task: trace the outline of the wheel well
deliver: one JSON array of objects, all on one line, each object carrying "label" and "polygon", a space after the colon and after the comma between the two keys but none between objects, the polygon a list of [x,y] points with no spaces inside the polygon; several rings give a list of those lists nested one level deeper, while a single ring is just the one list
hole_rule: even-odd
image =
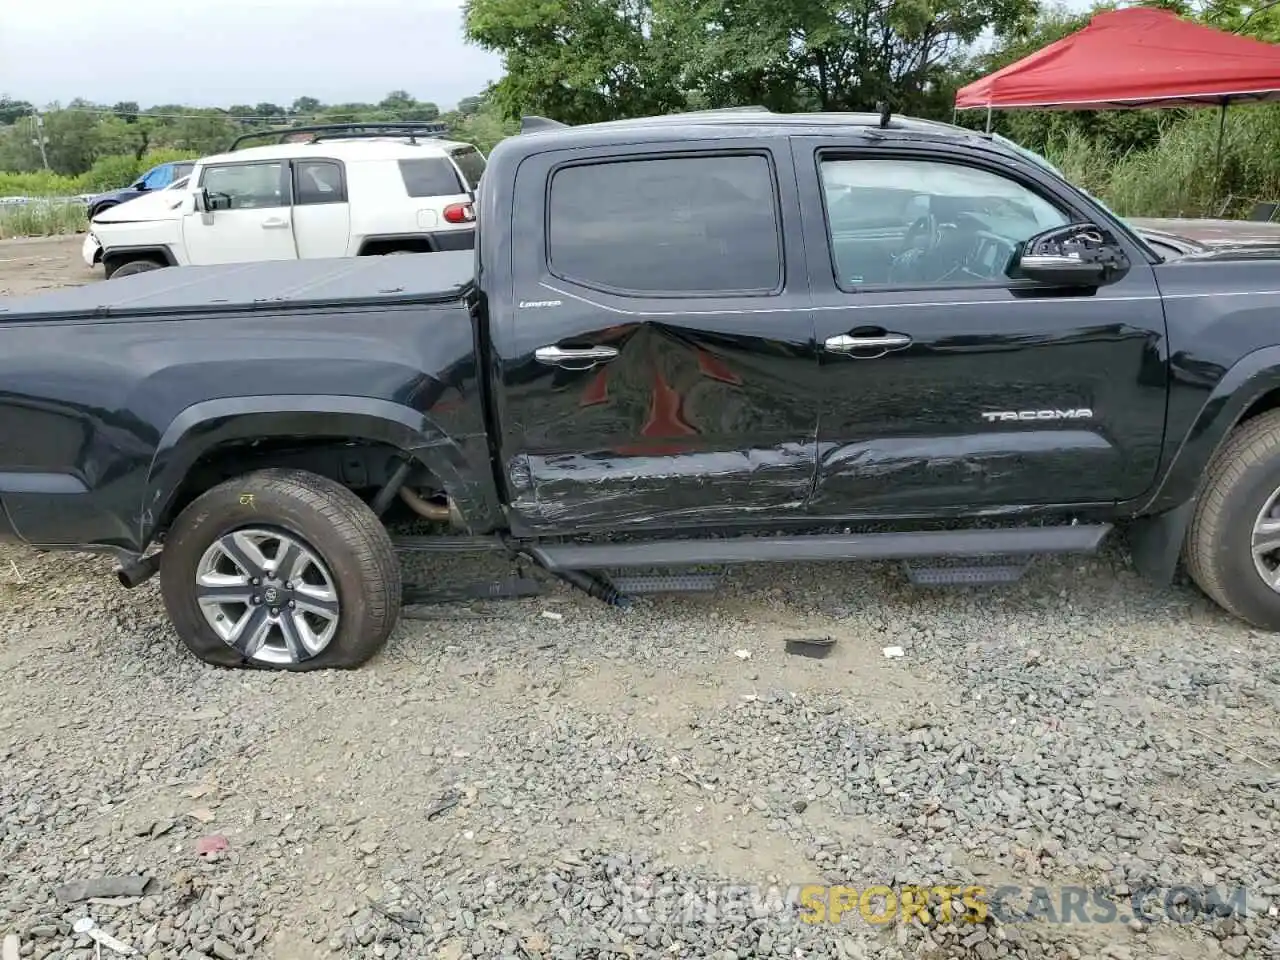
[{"label": "wheel well", "polygon": [[1280,408],[1280,389],[1274,389],[1259,397],[1248,407],[1235,424],[1234,428],[1238,428],[1247,421],[1271,410]]},{"label": "wheel well", "polygon": [[371,239],[360,248],[359,256],[365,256],[384,255],[401,251],[406,252],[425,253],[434,251],[434,247],[431,241],[425,237],[395,237],[393,238]]},{"label": "wheel well", "polygon": [[161,253],[151,251],[134,253],[130,251],[100,255],[101,260],[107,273],[113,272],[128,263],[139,261],[149,261],[154,262],[163,267],[169,265],[165,257]]},{"label": "wheel well", "polygon": [[[161,534],[189,504],[206,491],[229,479],[269,467],[303,470],[329,478],[347,487],[367,502],[384,486],[405,457],[405,453],[392,445],[358,440],[266,438],[231,442],[218,446],[202,455],[187,473],[182,483],[158,520],[155,529]],[[425,467],[419,464],[404,483],[414,488],[437,491],[441,486]],[[386,519],[399,517],[403,506],[397,499]]]}]

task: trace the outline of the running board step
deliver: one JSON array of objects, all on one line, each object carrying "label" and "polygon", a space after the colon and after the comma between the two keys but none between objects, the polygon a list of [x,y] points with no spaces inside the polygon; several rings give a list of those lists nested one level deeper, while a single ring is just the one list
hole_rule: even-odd
[{"label": "running board step", "polygon": [[393,548],[399,551],[426,553],[468,553],[509,552],[509,547],[498,537],[446,536],[427,536],[407,535],[391,537]]},{"label": "running board step", "polygon": [[917,567],[905,561],[903,565],[910,583],[919,586],[964,586],[1006,584],[1019,582],[1029,565],[989,565],[941,567]]},{"label": "running board step", "polygon": [[730,538],[584,544],[537,544],[528,552],[548,571],[637,568],[766,562],[807,562],[853,560],[901,560],[933,557],[1006,556],[1095,552],[1112,528],[1110,524],[1057,526],[772,537],[745,536]]},{"label": "running board step", "polygon": [[481,581],[450,588],[434,589],[421,584],[405,583],[402,589],[402,606],[409,606],[491,599],[512,599],[539,596],[546,592],[542,582],[531,578],[513,577],[505,580]]},{"label": "running board step", "polygon": [[651,576],[622,574],[609,576],[610,583],[621,594],[629,596],[669,593],[701,593],[714,592],[721,584],[724,578],[719,574],[704,573],[700,574],[658,575]]}]

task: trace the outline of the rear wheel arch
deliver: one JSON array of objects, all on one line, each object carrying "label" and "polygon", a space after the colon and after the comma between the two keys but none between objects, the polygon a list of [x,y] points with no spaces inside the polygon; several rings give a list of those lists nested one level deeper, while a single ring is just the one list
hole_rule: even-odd
[{"label": "rear wheel arch", "polygon": [[140,516],[140,542],[149,544],[203,488],[191,486],[192,473],[207,457],[244,451],[247,445],[265,444],[288,448],[351,443],[373,446],[390,459],[415,461],[454,500],[462,517],[477,529],[489,528],[495,511],[482,479],[469,469],[459,444],[417,410],[390,402],[351,397],[296,396],[284,398],[263,397],[229,398],[198,403],[183,410],[164,432],[149,468]]}]

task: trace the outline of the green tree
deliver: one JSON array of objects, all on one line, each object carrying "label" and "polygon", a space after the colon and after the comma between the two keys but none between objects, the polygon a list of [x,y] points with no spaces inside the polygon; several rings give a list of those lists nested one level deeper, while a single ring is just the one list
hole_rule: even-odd
[{"label": "green tree", "polygon": [[290,109],[290,115],[309,118],[315,116],[322,108],[322,103],[318,99],[311,97],[303,96],[295,99]]},{"label": "green tree", "polygon": [[705,91],[714,104],[757,102],[788,109],[871,110],[879,100],[887,100],[897,112],[934,116],[948,115],[959,72],[973,44],[986,32],[1001,37],[1019,29],[1036,13],[1036,0],[903,0],[893,3],[864,0],[694,0],[687,22],[693,52],[687,84]]},{"label": "green tree", "polygon": [[76,109],[52,110],[44,115],[43,131],[46,143],[45,147],[50,167],[56,174],[77,175],[87,171],[99,154],[100,120],[98,115],[81,108],[83,103],[72,102]]},{"label": "green tree", "polygon": [[0,95],[0,125],[5,126],[15,124],[18,119],[30,116],[35,113],[35,108],[30,102],[12,99],[6,95]]},{"label": "green tree", "polygon": [[[467,0],[464,11],[466,37],[482,48],[502,54],[507,74],[492,89],[491,100],[501,113],[510,118],[531,111],[574,124],[654,113],[665,113],[685,106],[685,95],[680,83],[682,52],[675,44],[678,36],[668,29],[673,19],[664,8],[688,6],[687,0]],[[678,35],[688,38],[688,29]]]},{"label": "green tree", "polygon": [[131,124],[136,121],[140,112],[140,108],[137,102],[129,101],[118,102],[111,107],[111,112],[124,121]]}]

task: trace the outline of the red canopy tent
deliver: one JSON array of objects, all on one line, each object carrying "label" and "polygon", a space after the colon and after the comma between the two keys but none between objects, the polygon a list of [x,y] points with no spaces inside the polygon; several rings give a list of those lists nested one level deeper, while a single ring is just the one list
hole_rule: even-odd
[{"label": "red canopy tent", "polygon": [[1086,27],[957,91],[956,110],[986,108],[988,132],[994,109],[1040,109],[1085,110],[1160,108],[1219,105],[1221,110],[1215,166],[1220,169],[1227,106],[1233,102],[1256,102],[1280,99],[1280,47],[1185,20],[1170,11],[1153,7],[1131,7],[1095,15]]},{"label": "red canopy tent", "polygon": [[1280,99],[1280,47],[1184,20],[1163,8],[1133,7],[1095,15],[1086,27],[957,91],[956,109],[999,109],[1022,108],[1081,110],[1127,109],[1225,104],[1231,102]]}]

